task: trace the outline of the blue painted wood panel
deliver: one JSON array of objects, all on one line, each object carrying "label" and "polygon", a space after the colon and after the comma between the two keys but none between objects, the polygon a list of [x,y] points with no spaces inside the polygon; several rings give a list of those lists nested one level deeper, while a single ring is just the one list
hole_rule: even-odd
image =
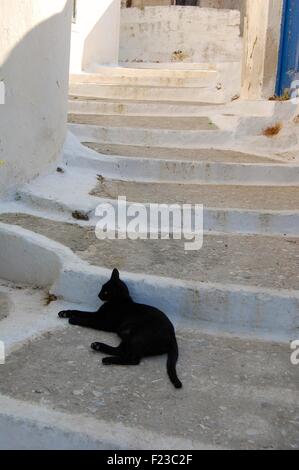
[{"label": "blue painted wood panel", "polygon": [[299,80],[299,0],[284,0],[284,6],[282,22],[282,29],[279,61],[276,94],[278,95],[282,95],[286,89],[291,88],[291,84],[296,80]]}]

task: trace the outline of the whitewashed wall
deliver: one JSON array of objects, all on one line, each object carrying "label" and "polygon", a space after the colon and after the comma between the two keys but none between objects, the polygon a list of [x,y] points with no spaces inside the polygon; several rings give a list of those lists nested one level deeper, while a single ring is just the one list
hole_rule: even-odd
[{"label": "whitewashed wall", "polygon": [[[240,11],[211,9],[193,7],[166,6],[162,7],[147,7],[143,9],[135,8],[121,9],[120,62],[141,62],[170,62],[178,59],[187,62],[240,62],[242,54],[242,39],[240,35]],[[181,51],[183,54],[175,54],[175,51]]]},{"label": "whitewashed wall", "polygon": [[71,0],[53,0],[49,1],[39,0],[0,0],[0,80],[5,84],[5,104],[0,104],[0,159],[5,162],[0,167],[0,195],[15,188],[19,183],[26,181],[45,169],[59,157],[65,139],[66,125],[69,58],[71,19]]},{"label": "whitewashed wall", "polygon": [[113,65],[118,63],[119,49],[120,13],[120,0],[77,0],[77,18],[75,23],[72,28],[71,59],[71,73],[79,73],[83,70],[88,70],[92,71],[93,64],[111,64]]}]

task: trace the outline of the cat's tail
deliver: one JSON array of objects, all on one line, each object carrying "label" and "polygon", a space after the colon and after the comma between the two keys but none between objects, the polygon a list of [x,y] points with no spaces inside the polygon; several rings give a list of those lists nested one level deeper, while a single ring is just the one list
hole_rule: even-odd
[{"label": "cat's tail", "polygon": [[167,370],[169,377],[175,388],[180,389],[178,388],[182,388],[182,384],[177,375],[176,369],[176,365],[178,358],[179,353],[178,352],[178,347],[176,339],[174,335],[171,345],[170,349],[168,352],[167,366]]}]

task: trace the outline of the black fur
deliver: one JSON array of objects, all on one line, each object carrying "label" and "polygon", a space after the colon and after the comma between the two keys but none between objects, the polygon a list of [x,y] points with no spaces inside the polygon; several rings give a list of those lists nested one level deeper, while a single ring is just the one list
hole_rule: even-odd
[{"label": "black fur", "polygon": [[122,340],[119,346],[115,348],[102,343],[93,343],[91,346],[93,350],[110,355],[102,360],[104,365],[138,365],[143,357],[168,354],[167,369],[170,380],[176,388],[181,388],[182,384],[177,376],[176,365],[178,358],[178,346],[173,325],[164,313],[153,307],[135,303],[132,299],[125,283],[120,279],[118,270],[114,269],[111,278],[102,288],[99,297],[104,303],[97,312],[65,311],[59,313],[59,318],[69,318],[70,324],[116,333]]}]

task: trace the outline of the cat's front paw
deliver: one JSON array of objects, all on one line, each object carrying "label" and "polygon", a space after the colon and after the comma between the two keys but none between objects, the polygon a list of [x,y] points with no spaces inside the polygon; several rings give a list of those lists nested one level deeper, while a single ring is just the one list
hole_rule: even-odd
[{"label": "cat's front paw", "polygon": [[102,343],[96,342],[95,342],[91,344],[91,349],[92,349],[97,352],[101,352],[102,350]]},{"label": "cat's front paw", "polygon": [[58,313],[58,317],[61,318],[70,318],[71,316],[71,312],[69,311],[62,311]]}]

